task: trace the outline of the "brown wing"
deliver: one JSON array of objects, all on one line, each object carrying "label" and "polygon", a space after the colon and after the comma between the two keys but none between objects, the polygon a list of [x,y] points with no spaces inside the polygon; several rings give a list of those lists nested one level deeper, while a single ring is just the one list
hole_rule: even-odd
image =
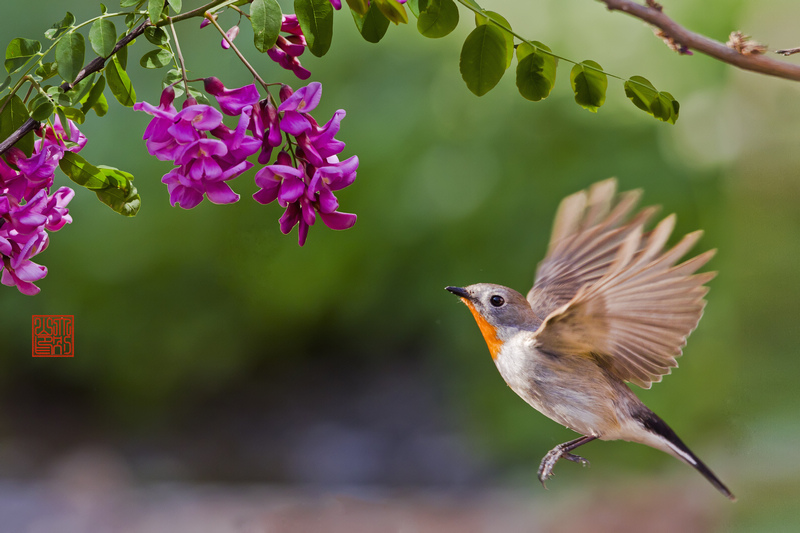
[{"label": "brown wing", "polygon": [[674,227],[675,216],[663,219],[645,240],[640,223],[630,231],[608,266],[603,277],[592,284],[584,285],[570,301],[554,311],[548,316],[534,335],[536,345],[550,353],[572,353],[598,357],[620,379],[648,388],[677,365],[676,357],[680,356],[687,337],[696,326],[705,306],[704,296],[709,289],[703,285],[716,276],[715,272],[693,274],[716,253],[711,250],[675,266],[676,262],[687,253],[700,237],[702,232],[689,233],[674,248],[662,253],[662,249]]},{"label": "brown wing", "polygon": [[641,189],[619,194],[619,198],[615,203],[616,179],[609,179],[593,185],[588,191],[581,191],[565,198],[561,203],[556,215],[547,254],[538,267],[534,285],[527,295],[527,299],[538,316],[543,319],[551,312],[570,301],[584,285],[594,283],[605,275],[626,238],[637,228],[645,224],[658,211],[658,207],[649,207],[642,210],[629,222],[624,222],[640,199]]}]

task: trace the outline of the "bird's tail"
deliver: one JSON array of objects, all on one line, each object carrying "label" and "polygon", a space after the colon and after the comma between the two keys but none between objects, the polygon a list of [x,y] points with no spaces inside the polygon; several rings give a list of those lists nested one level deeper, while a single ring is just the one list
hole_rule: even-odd
[{"label": "bird's tail", "polygon": [[693,453],[664,421],[654,413],[642,405],[644,409],[636,413],[635,417],[647,431],[657,436],[663,445],[658,447],[695,468],[699,472],[724,495],[732,501],[737,499],[715,474]]}]

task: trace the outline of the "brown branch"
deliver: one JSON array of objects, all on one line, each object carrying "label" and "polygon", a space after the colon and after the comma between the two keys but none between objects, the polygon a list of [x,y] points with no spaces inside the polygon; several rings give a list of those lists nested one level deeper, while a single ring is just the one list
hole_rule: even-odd
[{"label": "brown branch", "polygon": [[103,69],[107,60],[114,55],[121,49],[129,44],[133,40],[144,33],[145,28],[151,24],[148,19],[133,29],[121,39],[116,44],[109,55],[105,57],[98,57],[89,62],[78,74],[76,78],[71,82],[65,82],[60,85],[62,91],[67,92],[84,79],[90,75]]},{"label": "brown branch", "polygon": [[792,54],[800,53],[800,47],[795,48],[776,50],[775,53],[784,55],[785,56],[794,55]]},{"label": "brown branch", "polygon": [[603,3],[612,11],[621,11],[657,27],[676,42],[721,61],[743,69],[796,81],[800,81],[800,65],[793,64],[777,60],[761,55],[745,55],[731,48],[720,42],[690,31],[678,24],[667,16],[659,9],[640,4],[631,0],[598,0]]},{"label": "brown branch", "polygon": [[8,150],[19,141],[27,134],[37,129],[41,126],[41,122],[31,118],[29,118],[16,130],[6,139],[0,142],[0,156]]}]

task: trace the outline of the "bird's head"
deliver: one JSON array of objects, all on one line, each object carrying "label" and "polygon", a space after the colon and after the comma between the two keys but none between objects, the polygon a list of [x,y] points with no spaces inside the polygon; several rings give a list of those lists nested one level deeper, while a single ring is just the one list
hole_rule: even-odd
[{"label": "bird's head", "polygon": [[521,330],[530,330],[536,328],[538,320],[527,300],[517,291],[500,285],[484,283],[480,283],[464,287],[445,287],[448,291],[460,297],[472,313],[486,341],[493,359],[497,357],[503,343]]}]

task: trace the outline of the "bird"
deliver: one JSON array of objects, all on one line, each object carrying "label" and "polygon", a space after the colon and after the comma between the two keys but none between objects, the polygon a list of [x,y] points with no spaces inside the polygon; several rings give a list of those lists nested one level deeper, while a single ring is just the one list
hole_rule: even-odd
[{"label": "bird", "polygon": [[550,450],[541,461],[537,475],[544,488],[557,462],[563,458],[586,466],[589,462],[572,451],[594,440],[623,440],[644,444],[667,453],[695,468],[721,493],[734,502],[736,497],[659,416],[642,403],[626,383],[648,389],[676,366],[688,336],[696,328],[706,304],[707,284],[717,272],[696,273],[716,254],[713,249],[678,263],[702,236],[702,230],[689,233],[670,249],[664,249],[677,221],[673,213],[648,230],[644,229],[660,209],[656,206],[645,207],[632,215],[643,193],[640,189],[616,194],[617,183],[613,177],[564,198],[557,210],[545,258],[538,264],[534,284],[525,297],[514,289],[492,283],[479,283],[463,287],[449,286],[445,289],[461,298],[475,319],[500,374],[510,388],[537,411],[581,435]]}]

